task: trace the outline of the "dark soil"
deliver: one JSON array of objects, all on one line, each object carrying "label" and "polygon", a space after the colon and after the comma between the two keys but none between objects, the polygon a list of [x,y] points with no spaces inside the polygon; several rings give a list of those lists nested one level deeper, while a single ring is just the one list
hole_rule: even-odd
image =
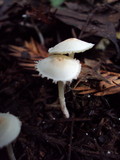
[{"label": "dark soil", "polygon": [[[9,112],[18,117],[22,122],[22,128],[19,137],[12,143],[15,155],[17,160],[102,160],[120,160],[120,112],[119,108],[120,90],[115,94],[110,94],[103,96],[96,96],[92,94],[79,94],[72,89],[78,80],[73,81],[72,84],[67,84],[65,96],[66,98],[67,107],[70,113],[70,119],[65,119],[59,107],[57,85],[51,82],[53,81],[40,77],[35,69],[31,68],[27,69],[23,66],[20,66],[21,62],[28,63],[33,62],[29,49],[24,46],[25,41],[30,42],[31,38],[41,46],[43,47],[45,52],[51,47],[65,39],[75,37],[96,44],[103,38],[106,38],[111,41],[104,51],[94,48],[80,55],[76,55],[76,58],[80,60],[83,64],[85,59],[100,60],[100,70],[113,71],[111,72],[120,73],[120,54],[119,49],[120,43],[120,39],[115,36],[116,32],[120,32],[120,4],[119,0],[103,1],[97,2],[97,0],[74,1],[70,2],[68,1],[64,4],[58,10],[52,7],[48,1],[23,1],[17,2],[2,0],[0,2],[0,112],[4,113]],[[19,57],[11,55],[11,45],[27,49],[23,52],[18,49],[17,54],[20,53]],[[101,80],[94,78],[87,80],[87,83],[97,89],[97,85]],[[0,160],[8,160],[6,148],[0,149]],[[88,15],[88,12],[91,13],[90,17],[83,19],[76,14]],[[39,34],[42,34],[44,42],[40,39]],[[95,24],[95,29],[93,33],[91,29]],[[94,21],[91,22],[92,16],[94,17]],[[77,15],[73,18],[73,13]],[[108,59],[112,63],[107,63]],[[82,81],[83,85],[86,82]],[[98,7],[97,11],[94,9]],[[64,6],[64,12],[62,10]],[[37,58],[39,59],[41,55]]]}]

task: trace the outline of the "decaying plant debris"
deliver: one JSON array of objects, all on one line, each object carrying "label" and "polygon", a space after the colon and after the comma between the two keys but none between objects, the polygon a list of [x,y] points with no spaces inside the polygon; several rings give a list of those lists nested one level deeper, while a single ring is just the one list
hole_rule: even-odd
[{"label": "decaying plant debris", "polygon": [[[22,130],[17,140],[13,143],[13,147],[16,158],[20,160],[78,160],[120,160],[120,111],[119,107],[120,89],[120,41],[119,37],[120,29],[120,4],[119,0],[102,0],[98,2],[97,0],[73,1],[72,2],[66,1],[59,8],[55,8],[50,5],[49,1],[27,1],[23,0],[19,2],[10,0],[11,1],[1,0],[0,3],[0,112],[9,112],[17,116],[22,122]],[[34,68],[35,62],[48,56],[48,49],[61,41],[71,37],[75,37],[95,44],[95,48],[75,56],[82,62],[82,70],[78,80],[74,80],[71,84],[67,83],[65,95],[68,108],[69,106],[70,116],[69,120],[64,118],[59,107],[57,91],[57,85],[52,84],[51,80],[42,79]],[[6,149],[4,148],[0,150],[0,159],[8,160]]]}]

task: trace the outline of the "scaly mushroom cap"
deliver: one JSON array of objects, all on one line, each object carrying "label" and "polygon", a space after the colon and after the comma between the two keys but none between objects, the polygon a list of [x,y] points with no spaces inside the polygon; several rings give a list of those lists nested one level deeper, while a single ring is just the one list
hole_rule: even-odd
[{"label": "scaly mushroom cap", "polygon": [[13,115],[8,113],[0,113],[0,148],[5,146],[9,144],[14,140],[16,139],[20,132],[21,127],[21,123],[19,119]]},{"label": "scaly mushroom cap", "polygon": [[70,38],[68,39],[63,41],[59,43],[53,47],[48,49],[49,54],[69,54],[83,52],[90,49],[95,45],[91,43],[90,43],[74,38]]},{"label": "scaly mushroom cap", "polygon": [[48,77],[46,78],[51,79],[55,82],[59,81],[63,81],[65,83],[67,81],[72,81],[72,80],[77,78],[81,70],[81,65],[79,61],[75,59],[73,59],[67,56],[61,55],[52,55],[42,60],[38,61],[37,65],[36,63],[36,68],[39,72],[40,75],[42,75],[42,77]]}]

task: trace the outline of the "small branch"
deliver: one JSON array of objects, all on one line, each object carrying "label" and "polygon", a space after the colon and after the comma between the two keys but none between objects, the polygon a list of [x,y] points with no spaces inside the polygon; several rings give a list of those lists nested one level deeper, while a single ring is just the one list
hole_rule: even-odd
[{"label": "small branch", "polygon": [[33,26],[37,33],[39,38],[42,45],[44,45],[44,38],[42,34],[39,29],[34,22],[34,21],[35,20],[31,19]]}]

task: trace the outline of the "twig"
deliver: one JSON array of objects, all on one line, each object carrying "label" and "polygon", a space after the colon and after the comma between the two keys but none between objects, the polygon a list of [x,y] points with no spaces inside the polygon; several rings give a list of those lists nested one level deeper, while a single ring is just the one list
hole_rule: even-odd
[{"label": "twig", "polygon": [[31,19],[33,26],[37,33],[39,38],[42,45],[44,45],[44,39],[42,34],[34,22],[34,21],[35,20]]}]

